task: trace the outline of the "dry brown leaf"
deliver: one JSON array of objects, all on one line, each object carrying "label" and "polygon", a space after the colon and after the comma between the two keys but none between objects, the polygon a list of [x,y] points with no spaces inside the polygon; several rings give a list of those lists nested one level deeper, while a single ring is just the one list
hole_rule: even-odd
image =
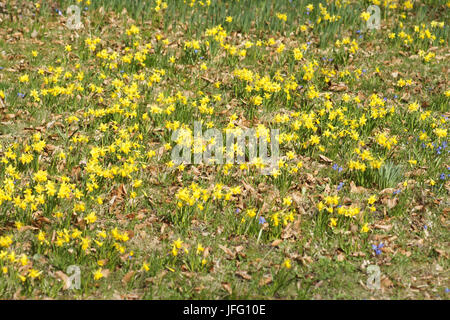
[{"label": "dry brown leaf", "polygon": [[272,282],[272,280],[273,280],[271,275],[270,274],[268,275],[263,276],[259,282],[259,286],[263,286],[268,284]]},{"label": "dry brown leaf", "polygon": [[68,283],[69,278],[65,273],[61,271],[56,271],[58,272],[55,272],[56,277],[60,279],[64,283],[63,288],[63,290],[67,290],[69,287],[69,281]]},{"label": "dry brown leaf", "polygon": [[327,163],[332,163],[333,161],[329,158],[323,155],[320,155],[319,153],[319,158],[323,161]]},{"label": "dry brown leaf", "polygon": [[235,254],[229,249],[226,247],[222,245],[219,245],[219,248],[223,250],[229,257],[233,259],[235,258]]},{"label": "dry brown leaf", "polygon": [[393,283],[392,282],[389,278],[385,277],[381,280],[381,285],[382,287],[388,289],[386,288],[390,288],[394,287]]},{"label": "dry brown leaf", "polygon": [[383,189],[380,193],[380,195],[390,194],[394,194],[392,193],[396,190],[393,188],[385,188],[387,189]]},{"label": "dry brown leaf", "polygon": [[386,206],[390,209],[394,208],[397,204],[398,202],[398,198],[394,197],[396,198],[384,198],[382,199],[382,203],[388,205]]},{"label": "dry brown leaf", "polygon": [[246,280],[251,280],[252,277],[245,271],[236,271],[236,275],[241,277]]},{"label": "dry brown leaf", "polygon": [[344,83],[340,83],[338,84],[331,84],[331,85],[328,89],[331,91],[335,91],[337,92],[344,91],[348,90],[348,86]]},{"label": "dry brown leaf", "polygon": [[110,272],[110,270],[108,269],[104,269],[100,272],[102,273],[104,278],[107,278],[109,276]]},{"label": "dry brown leaf", "polygon": [[225,290],[231,295],[232,293],[232,289],[230,284],[225,282],[223,282],[222,285]]},{"label": "dry brown leaf", "polygon": [[132,277],[135,273],[134,271],[132,271],[128,272],[122,279],[122,282],[126,284],[130,281]]},{"label": "dry brown leaf", "polygon": [[367,188],[366,190],[365,188],[360,186],[356,186],[356,185],[352,180],[350,183],[350,192],[353,193],[365,193],[367,192]]},{"label": "dry brown leaf", "polygon": [[283,241],[281,239],[277,239],[275,240],[271,243],[272,248],[273,247],[278,247],[280,243],[281,244]]},{"label": "dry brown leaf", "polygon": [[381,229],[386,231],[390,231],[392,229],[392,225],[387,225],[375,224],[372,226],[376,229]]}]

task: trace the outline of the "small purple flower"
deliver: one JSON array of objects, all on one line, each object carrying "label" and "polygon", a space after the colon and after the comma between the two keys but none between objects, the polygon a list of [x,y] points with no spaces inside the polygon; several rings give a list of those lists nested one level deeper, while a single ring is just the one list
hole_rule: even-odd
[{"label": "small purple flower", "polygon": [[238,207],[235,212],[238,213],[240,213],[240,209]]},{"label": "small purple flower", "polygon": [[58,9],[54,10],[60,15],[62,15],[62,12]]},{"label": "small purple flower", "polygon": [[198,49],[195,49],[194,52],[197,53],[198,53]]},{"label": "small purple flower", "polygon": [[338,165],[336,164],[335,164],[332,166],[333,170],[337,170],[338,169]]},{"label": "small purple flower", "polygon": [[449,288],[445,288],[445,293],[449,293],[450,291],[450,289]]},{"label": "small purple flower", "polygon": [[394,99],[397,99],[399,97],[396,95],[394,95]]},{"label": "small purple flower", "polygon": [[395,195],[399,194],[401,191],[401,189],[397,189],[399,190],[396,190],[392,193]]},{"label": "small purple flower", "polygon": [[339,167],[338,171],[339,173],[343,171],[343,168],[341,167]]},{"label": "small purple flower", "polygon": [[259,224],[264,225],[262,224],[266,223],[266,219],[264,217],[260,216],[259,219]]},{"label": "small purple flower", "polygon": [[26,94],[20,92],[19,91],[17,95],[21,98],[24,98]]},{"label": "small purple flower", "polygon": [[382,253],[381,249],[385,246],[383,245],[385,244],[381,243],[377,246],[378,245],[372,245],[373,250],[374,250],[376,255],[380,255]]},{"label": "small purple flower", "polygon": [[426,225],[424,225],[424,229],[427,230],[428,228],[428,226]]},{"label": "small purple flower", "polygon": [[344,182],[340,182],[337,188],[337,189],[339,192],[342,188],[344,184]]},{"label": "small purple flower", "polygon": [[445,180],[446,178],[445,172],[444,174],[443,172],[440,176],[441,181],[442,180]]}]

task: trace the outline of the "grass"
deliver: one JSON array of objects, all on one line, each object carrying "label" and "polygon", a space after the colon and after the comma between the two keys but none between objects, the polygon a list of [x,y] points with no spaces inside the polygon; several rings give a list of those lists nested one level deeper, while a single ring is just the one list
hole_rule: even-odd
[{"label": "grass", "polygon": [[[15,1],[0,2],[0,273],[0,295],[7,299],[438,299],[448,299],[448,204],[449,188],[448,125],[450,95],[448,77],[448,5],[442,1],[415,1],[411,9],[406,1],[391,1],[390,8],[375,1],[153,1]],[[194,131],[194,121],[202,121],[202,129],[254,128],[263,136],[272,129],[280,129],[280,160],[273,175],[263,175],[255,164],[239,165],[173,164],[171,154],[177,143],[171,137],[176,128]],[[368,30],[361,14],[373,3],[381,7],[381,29]],[[82,29],[72,30],[67,27],[67,8],[74,4],[80,6]],[[367,286],[369,264],[381,267],[381,289],[371,290]],[[67,287],[73,265],[80,269],[80,288]]]}]

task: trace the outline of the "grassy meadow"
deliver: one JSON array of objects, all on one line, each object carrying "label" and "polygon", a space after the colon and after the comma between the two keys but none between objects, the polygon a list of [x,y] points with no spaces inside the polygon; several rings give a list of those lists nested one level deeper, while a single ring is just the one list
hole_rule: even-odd
[{"label": "grassy meadow", "polygon": [[[321,0],[228,0],[102,0],[38,1],[0,0],[0,298],[5,299],[449,299],[450,114],[449,43],[450,1],[444,0]],[[213,128],[238,134],[246,128],[254,128],[257,136],[269,142],[271,129],[279,129],[280,158],[270,175],[260,173],[264,165],[259,156],[242,163],[175,163],[171,154],[180,140],[173,139],[173,132],[182,132],[193,158],[219,141],[203,138],[193,144],[194,121],[201,122],[203,131]],[[367,10],[370,5],[378,6],[380,28],[371,28],[375,13]]]}]

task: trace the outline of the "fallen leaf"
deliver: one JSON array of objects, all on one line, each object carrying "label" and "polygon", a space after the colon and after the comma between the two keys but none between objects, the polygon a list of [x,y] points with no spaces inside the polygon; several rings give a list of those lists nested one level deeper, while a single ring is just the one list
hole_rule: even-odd
[{"label": "fallen leaf", "polygon": [[263,286],[268,284],[272,282],[272,280],[273,280],[271,275],[267,275],[263,276],[259,282],[259,286]]},{"label": "fallen leaf", "polygon": [[271,243],[272,248],[273,247],[278,247],[280,243],[281,244],[283,241],[281,239],[277,239],[275,240]]},{"label": "fallen leaf", "polygon": [[225,290],[231,295],[232,293],[232,289],[230,284],[225,282],[223,282],[222,285]]},{"label": "fallen leaf", "polygon": [[319,155],[319,158],[323,161],[327,163],[332,163],[333,161],[327,157],[323,155]]},{"label": "fallen leaf", "polygon": [[55,272],[56,277],[60,279],[64,284],[63,286],[63,290],[67,290],[69,287],[69,281],[68,283],[69,278],[65,273],[61,271],[56,271],[58,272]]},{"label": "fallen leaf", "polygon": [[126,284],[130,281],[132,277],[135,273],[134,271],[132,271],[128,272],[122,279],[122,282]]},{"label": "fallen leaf", "polygon": [[355,186],[357,185],[352,181],[350,183],[350,192],[353,193],[365,193],[368,191],[363,187],[359,186]]},{"label": "fallen leaf", "polygon": [[246,280],[251,280],[252,277],[245,271],[236,271],[236,275],[241,277]]},{"label": "fallen leaf", "polygon": [[381,280],[381,286],[384,288],[390,288],[394,287],[393,283],[392,282],[389,278],[385,277]]},{"label": "fallen leaf", "polygon": [[328,89],[331,91],[335,91],[337,92],[344,91],[348,90],[348,86],[344,83],[340,83],[338,84],[331,84],[331,85]]}]

